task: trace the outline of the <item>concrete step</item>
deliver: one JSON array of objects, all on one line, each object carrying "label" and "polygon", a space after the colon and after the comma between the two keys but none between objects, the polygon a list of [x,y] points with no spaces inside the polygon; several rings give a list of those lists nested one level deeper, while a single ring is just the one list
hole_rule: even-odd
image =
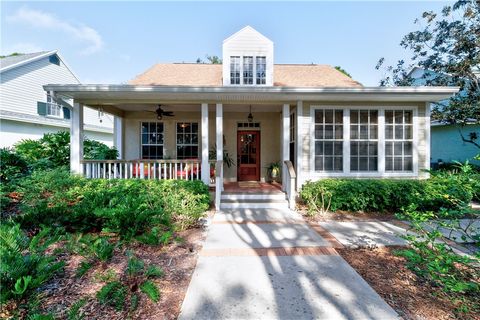
[{"label": "concrete step", "polygon": [[276,209],[288,209],[288,201],[284,199],[283,200],[271,199],[243,199],[237,200],[225,199],[221,199],[220,209],[263,209],[267,208]]},{"label": "concrete step", "polygon": [[237,201],[244,200],[284,200],[286,199],[286,195],[281,192],[277,192],[279,193],[258,193],[254,194],[250,193],[222,193],[221,198],[222,202],[224,200],[233,200]]}]

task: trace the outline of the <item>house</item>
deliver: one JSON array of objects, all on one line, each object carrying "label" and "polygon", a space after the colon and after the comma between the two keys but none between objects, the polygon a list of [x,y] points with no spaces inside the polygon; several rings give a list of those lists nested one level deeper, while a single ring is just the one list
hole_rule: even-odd
[{"label": "house", "polygon": [[[479,148],[472,144],[463,141],[460,132],[467,140],[472,133],[480,138],[480,123],[473,121],[463,126],[433,120],[431,123],[431,162],[435,165],[440,162],[451,163],[455,161],[463,162],[468,161],[475,164],[480,165],[480,161],[471,159],[480,153]],[[433,78],[434,74],[432,71],[426,71],[422,68],[418,67],[414,67],[407,75],[413,79],[413,85],[425,85],[429,77]],[[448,99],[441,102],[448,103]],[[475,75],[479,76],[478,69]]]},{"label": "house", "polygon": [[[22,139],[39,139],[46,133],[56,132],[60,130],[68,130],[70,123],[70,113],[68,107],[57,104],[52,99],[51,95],[43,90],[43,85],[50,83],[65,83],[80,84],[79,80],[57,51],[54,51],[11,55],[0,59],[0,147],[10,147]],[[84,114],[85,124],[85,137],[103,142],[109,145],[113,144],[113,121],[111,116],[102,114],[101,111],[85,108]],[[71,103],[68,99],[65,103]]]},{"label": "house", "polygon": [[[91,177],[111,178],[200,179],[205,183],[215,185],[217,207],[221,205],[221,193],[229,183],[243,181],[262,181],[266,179],[266,166],[272,162],[280,162],[282,166],[282,188],[292,207],[296,193],[307,180],[338,177],[379,178],[426,178],[429,174],[423,171],[430,167],[430,103],[448,98],[457,92],[458,88],[446,87],[365,87],[328,65],[300,64],[274,64],[274,43],[248,25],[223,41],[223,64],[157,64],[136,77],[127,85],[110,85],[48,84],[44,89],[53,93],[56,100],[73,99],[71,168],[73,172]],[[84,106],[99,108],[114,115],[114,141],[120,152],[120,160],[100,161],[83,160],[81,144],[83,125],[81,116]],[[226,151],[236,164],[228,167],[224,162]]]}]

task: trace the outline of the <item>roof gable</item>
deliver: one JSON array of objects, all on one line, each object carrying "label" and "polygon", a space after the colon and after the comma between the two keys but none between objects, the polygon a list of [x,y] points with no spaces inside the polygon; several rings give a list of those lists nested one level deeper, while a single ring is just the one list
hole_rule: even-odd
[{"label": "roof gable", "polygon": [[262,41],[267,42],[273,44],[273,42],[268,38],[256,30],[252,27],[248,25],[243,28],[232,35],[223,41],[223,45],[227,44],[232,41],[236,40],[240,38],[256,38]]}]

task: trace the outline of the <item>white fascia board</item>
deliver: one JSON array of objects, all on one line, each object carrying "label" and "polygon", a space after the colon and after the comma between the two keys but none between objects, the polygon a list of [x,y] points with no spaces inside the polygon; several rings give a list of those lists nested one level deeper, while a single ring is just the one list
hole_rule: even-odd
[{"label": "white fascia board", "polygon": [[73,69],[67,64],[65,59],[58,53],[58,50],[55,50],[56,55],[58,56],[61,61],[62,59],[62,61],[65,66],[76,79],[78,82],[78,84],[81,84],[81,82],[75,72],[73,72]]},{"label": "white fascia board", "polygon": [[308,101],[425,101],[431,102],[443,100],[449,98],[459,91],[459,87],[358,87],[354,88],[348,87],[324,88],[300,87],[250,87],[234,86],[212,87],[166,86],[109,85],[105,84],[93,85],[84,85],[70,84],[64,85],[44,85],[44,90],[53,91],[58,95],[83,101],[88,104],[93,102],[104,103],[126,100],[134,102],[153,100],[178,101],[196,101],[200,99],[207,101],[264,101],[284,101],[284,102],[301,100]]},{"label": "white fascia board", "polygon": [[0,69],[0,72],[3,72],[20,66],[36,61],[49,56],[53,54],[57,54],[57,50],[53,50],[37,56],[19,62],[5,67]]},{"label": "white fascia board", "polygon": [[249,25],[247,25],[240,30],[236,32],[224,40],[223,41],[224,44],[232,40],[239,34],[245,31],[246,30],[251,30],[254,32],[266,41],[273,44],[273,41],[268,38],[258,31]]}]

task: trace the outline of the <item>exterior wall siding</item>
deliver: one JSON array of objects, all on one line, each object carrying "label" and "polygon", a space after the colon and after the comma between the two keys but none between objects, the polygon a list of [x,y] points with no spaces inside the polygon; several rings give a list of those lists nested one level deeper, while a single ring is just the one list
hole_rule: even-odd
[{"label": "exterior wall siding", "polygon": [[[39,139],[46,133],[54,133],[60,131],[69,131],[68,127],[61,127],[49,125],[15,121],[2,119],[0,122],[1,132],[0,147],[11,147],[16,143],[24,139]],[[109,146],[113,146],[112,136],[110,133],[90,130],[86,129],[84,132],[85,137],[94,140],[102,142]]]},{"label": "exterior wall siding", "polygon": [[[464,162],[468,160],[472,163],[480,165],[480,161],[471,159],[475,156],[480,153],[480,149],[469,143],[463,142],[458,131],[459,127],[451,125],[440,126],[431,126],[431,160],[434,162],[438,162],[440,158],[444,162],[451,162],[455,161]],[[471,132],[475,132],[480,136],[480,125],[476,125],[469,125],[462,128],[461,129],[465,137]]]},{"label": "exterior wall siding", "polygon": [[[0,111],[12,114],[18,114],[18,121],[15,125],[18,133],[23,132],[29,133],[27,129],[37,128],[32,132],[32,136],[36,136],[39,132],[40,126],[33,126],[20,115],[31,115],[37,117],[36,122],[42,122],[46,129],[45,133],[55,130],[62,130],[64,119],[59,120],[52,118],[47,119],[37,114],[37,101],[46,102],[46,93],[43,88],[43,85],[52,83],[69,84],[79,84],[78,80],[60,58],[60,65],[53,64],[49,62],[49,58],[46,57],[39,60],[16,67],[1,73],[0,88]],[[109,115],[104,116],[100,124],[97,111],[89,108],[85,108],[84,115],[84,121],[86,125],[93,125],[105,128],[98,132],[98,136],[102,138],[106,136],[105,129],[111,130],[113,127],[113,117]],[[52,120],[57,121],[60,128],[56,128],[52,124]],[[111,146],[113,137],[110,133],[111,138],[106,140]],[[10,126],[9,130],[14,129]]]}]

